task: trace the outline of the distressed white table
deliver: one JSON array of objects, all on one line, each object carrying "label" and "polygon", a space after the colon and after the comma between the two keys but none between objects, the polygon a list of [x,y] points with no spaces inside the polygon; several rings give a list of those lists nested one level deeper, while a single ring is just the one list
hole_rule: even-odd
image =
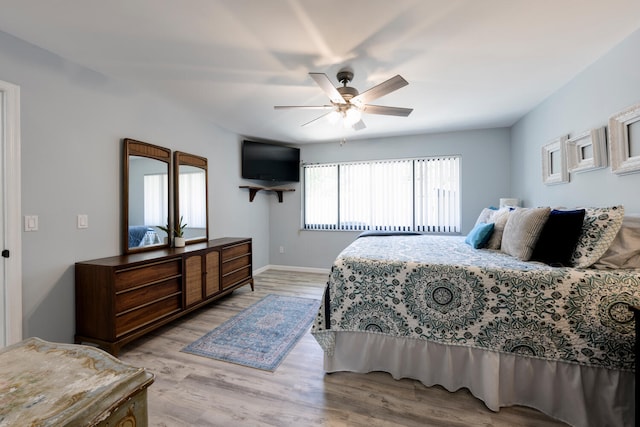
[{"label": "distressed white table", "polygon": [[48,342],[37,338],[31,338],[0,350],[0,426],[93,426],[126,427],[147,426],[147,414],[146,397],[147,387],[154,381],[154,376],[143,368],[137,368],[124,363],[104,351],[89,346]]}]

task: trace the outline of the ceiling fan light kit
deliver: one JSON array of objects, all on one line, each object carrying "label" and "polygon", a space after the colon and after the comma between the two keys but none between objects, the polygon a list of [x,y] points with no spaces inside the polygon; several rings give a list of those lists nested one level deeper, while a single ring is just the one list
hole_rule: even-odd
[{"label": "ceiling fan light kit", "polygon": [[353,127],[356,123],[360,121],[362,115],[360,111],[357,107],[352,106],[352,107],[347,109],[344,113],[344,118],[343,123],[345,128]]},{"label": "ceiling fan light kit", "polygon": [[275,106],[274,109],[292,109],[296,108],[309,109],[329,109],[333,110],[302,125],[306,126],[324,117],[328,119],[331,124],[336,123],[341,119],[344,127],[359,130],[366,127],[362,119],[362,113],[407,117],[414,109],[408,108],[391,107],[367,104],[367,103],[408,85],[407,81],[399,75],[393,77],[375,86],[360,94],[358,90],[347,85],[352,81],[354,74],[350,69],[342,69],[337,74],[338,81],[342,83],[342,87],[335,88],[325,73],[308,73],[329,98],[332,105],[312,106]]}]

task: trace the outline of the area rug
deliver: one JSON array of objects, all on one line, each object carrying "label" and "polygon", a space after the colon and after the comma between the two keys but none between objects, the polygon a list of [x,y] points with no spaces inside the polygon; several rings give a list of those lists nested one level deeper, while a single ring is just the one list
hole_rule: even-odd
[{"label": "area rug", "polygon": [[273,372],[277,368],[297,342],[307,331],[317,312],[321,301],[305,298],[269,294],[259,301],[241,312],[204,336],[182,349],[184,352]]}]

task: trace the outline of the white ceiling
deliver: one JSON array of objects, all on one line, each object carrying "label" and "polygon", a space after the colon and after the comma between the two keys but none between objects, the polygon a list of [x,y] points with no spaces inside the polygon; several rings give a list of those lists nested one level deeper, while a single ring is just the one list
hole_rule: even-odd
[{"label": "white ceiling", "polygon": [[[246,137],[289,142],[311,142],[509,126],[640,27],[640,0],[189,0],[0,0],[0,30],[15,36],[103,74],[154,90],[199,112],[222,127]],[[300,126],[323,113],[315,110],[273,110],[274,105],[326,105],[329,99],[308,75],[309,71],[326,73],[339,87],[334,75],[345,65],[356,72],[351,86],[363,91],[399,73],[410,85],[376,100],[375,104],[415,109],[409,118],[363,115],[367,128],[359,131],[346,130],[322,120],[305,127]]]}]

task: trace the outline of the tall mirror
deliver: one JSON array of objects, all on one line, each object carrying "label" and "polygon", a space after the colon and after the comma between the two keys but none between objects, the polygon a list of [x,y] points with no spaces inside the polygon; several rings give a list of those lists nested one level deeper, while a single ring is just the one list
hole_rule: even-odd
[{"label": "tall mirror", "polygon": [[177,151],[174,155],[174,191],[176,224],[180,223],[184,226],[183,235],[186,244],[207,241],[208,239],[208,178],[207,159],[202,157]]},{"label": "tall mirror", "polygon": [[162,227],[166,227],[170,219],[169,177],[171,158],[171,150],[132,139],[124,139],[123,224],[123,231],[124,253],[131,253],[160,248],[169,246],[170,241],[169,237]]}]

